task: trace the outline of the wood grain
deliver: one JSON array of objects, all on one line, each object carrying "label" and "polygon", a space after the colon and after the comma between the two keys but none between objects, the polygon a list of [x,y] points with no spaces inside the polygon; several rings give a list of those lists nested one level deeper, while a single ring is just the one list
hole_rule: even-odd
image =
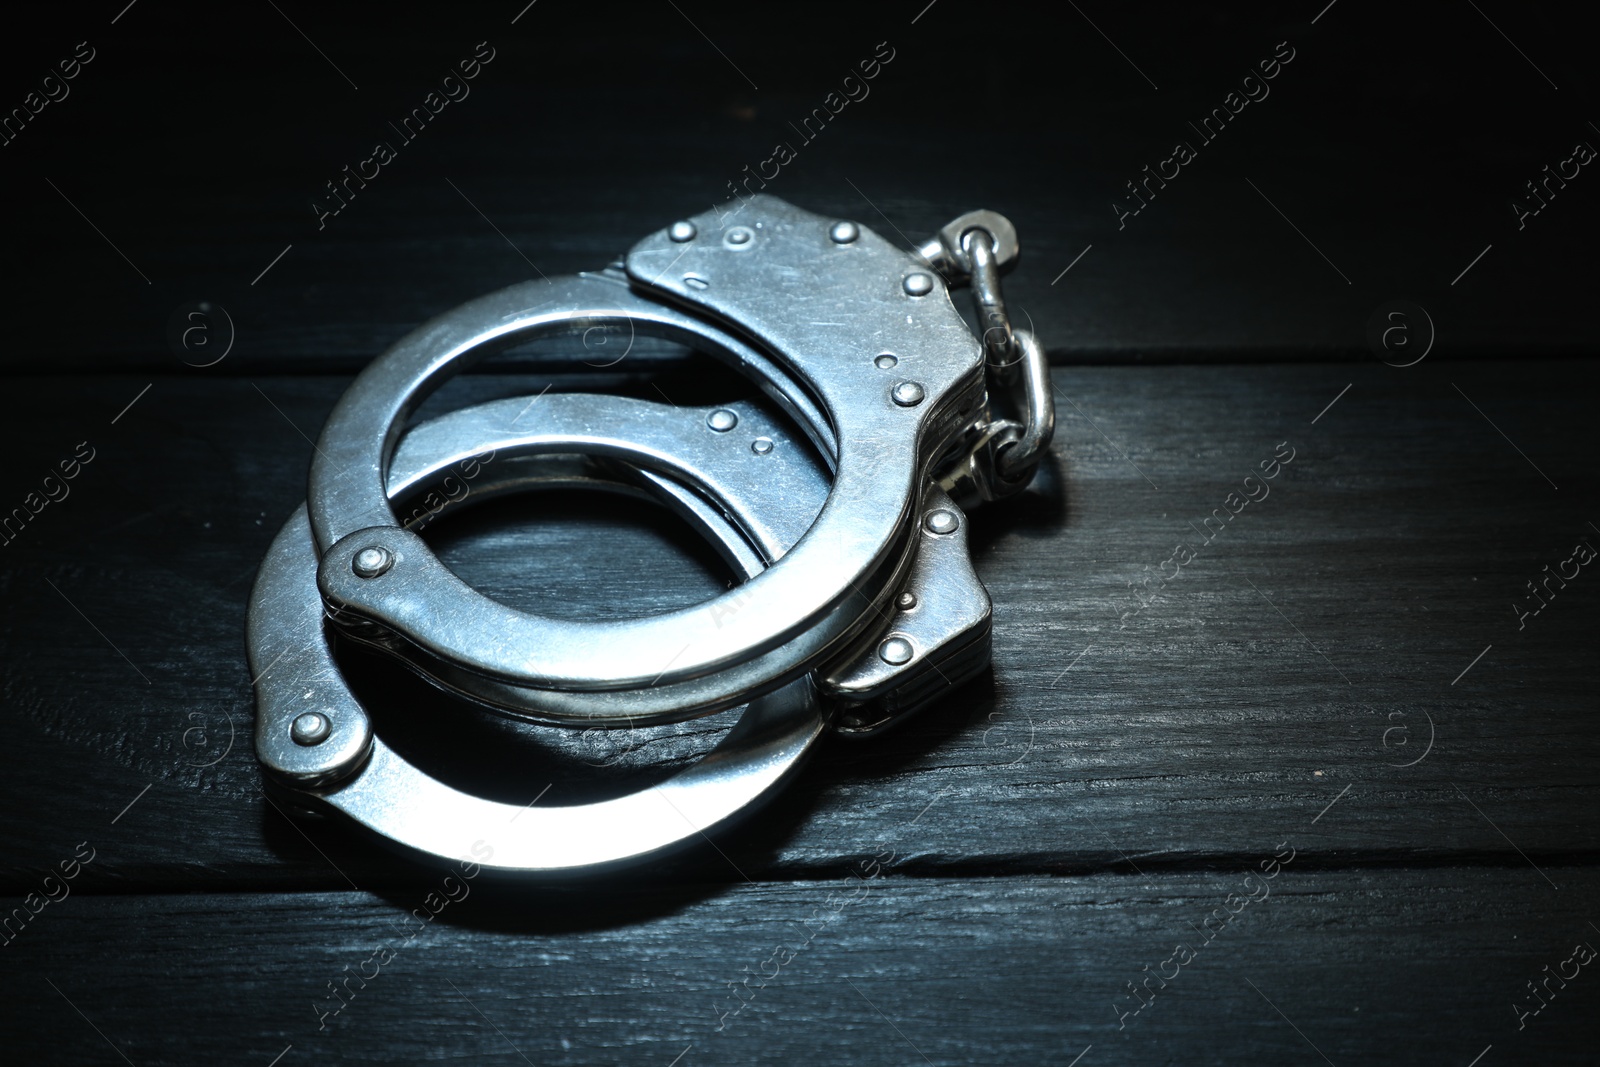
[{"label": "wood grain", "polygon": [[[1597,337],[1583,268],[1600,203],[1579,177],[1521,225],[1510,203],[1594,132],[1565,100],[1592,90],[1592,66],[1567,12],[1535,10],[1506,32],[1539,63],[1532,69],[1478,13],[1393,8],[1378,33],[1369,12],[1292,13],[1276,5],[1155,4],[1095,14],[1006,4],[990,16],[1007,41],[1004,63],[973,63],[970,20],[951,10],[917,13],[823,4],[805,17],[708,2],[691,19],[660,3],[613,10],[543,5],[511,24],[520,5],[459,5],[412,14],[321,11],[308,32],[327,62],[270,7],[228,14],[181,1],[123,20],[94,39],[100,55],[6,150],[0,193],[30,208],[11,219],[14,276],[0,300],[14,331],[1,360],[11,368],[179,369],[166,335],[172,313],[200,299],[226,308],[238,332],[229,372],[354,370],[426,318],[514,281],[601,267],[645,235],[762,186],[808,209],[855,219],[908,246],[967,209],[990,206],[1015,220],[1026,250],[1006,289],[1060,359],[1307,361],[1367,354],[1366,323],[1380,305],[1403,296],[1428,308],[1441,336],[1436,358],[1592,352]],[[412,142],[391,128],[485,39],[497,58]],[[12,69],[46,71],[89,30],[69,10],[9,46]],[[882,41],[895,53],[861,98],[809,136],[799,128]],[[1193,128],[1278,50],[1295,55],[1210,144]],[[311,207],[383,140],[399,153],[371,182],[341,186],[348,207],[322,221]],[[1199,154],[1175,179],[1152,177],[1180,140]],[[767,162],[780,142],[796,153],[780,171]]]},{"label": "wood grain", "polygon": [[[1244,870],[1303,839],[1304,819],[1284,819],[1258,839],[1245,862],[1200,873],[933,879],[901,876],[890,859],[876,876],[754,885],[655,885],[549,893],[454,882],[452,902],[427,924],[425,899],[444,879],[379,896],[356,892],[72,896],[46,907],[4,951],[5,1044],[21,1060],[90,1063],[268,1062],[290,1047],[282,1062],[388,1063],[432,1056],[547,1064],[785,1064],[808,1058],[861,1064],[1090,1063],[1468,1063],[1492,1046],[1487,1063],[1585,1063],[1592,1050],[1596,976],[1584,967],[1519,1029],[1515,1005],[1538,1005],[1526,985],[1561,968],[1579,941],[1594,944],[1595,871],[1552,867],[1559,893],[1532,875],[1499,868],[1301,872],[1295,860],[1246,891]],[[892,833],[877,846],[889,851],[907,835]],[[1256,903],[1224,903],[1249,891]],[[1177,944],[1193,956],[1177,966]]]}]

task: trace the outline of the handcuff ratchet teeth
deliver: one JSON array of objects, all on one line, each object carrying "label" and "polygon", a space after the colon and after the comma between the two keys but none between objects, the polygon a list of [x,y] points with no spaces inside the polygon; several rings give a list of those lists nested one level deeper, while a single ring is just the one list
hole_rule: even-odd
[{"label": "handcuff ratchet teeth", "polygon": [[[1010,323],[999,274],[1019,253],[1014,227],[992,211],[962,215],[912,255],[867,229],[759,195],[728,216],[713,212],[677,223],[637,243],[617,270],[521,284],[468,303],[414,330],[357,376],[326,422],[313,461],[307,502],[268,549],[249,608],[248,644],[257,693],[257,752],[271,779],[310,807],[335,809],[392,841],[427,854],[457,859],[471,841],[494,845],[492,866],[517,871],[569,870],[620,863],[658,852],[739,814],[780,784],[823,730],[863,737],[890,727],[989,665],[991,604],[968,559],[965,509],[1024,489],[1048,446],[1054,422],[1043,347]],[[517,610],[478,593],[447,568],[400,513],[456,464],[493,453],[470,499],[574,483],[653,497],[685,517],[745,579],[732,591],[690,608],[622,621],[560,620]],[[384,744],[333,660],[336,639],[377,648],[429,682],[496,714],[559,727],[608,728],[670,722],[744,705],[737,724],[711,754],[666,782],[624,797],[502,819],[504,805],[429,776]],[[602,394],[556,393],[478,404],[408,428],[410,413],[450,376],[511,344],[617,324],[705,350],[750,378],[761,396],[711,409],[682,408]],[[976,336],[951,302],[948,287],[971,280],[980,328]]]}]

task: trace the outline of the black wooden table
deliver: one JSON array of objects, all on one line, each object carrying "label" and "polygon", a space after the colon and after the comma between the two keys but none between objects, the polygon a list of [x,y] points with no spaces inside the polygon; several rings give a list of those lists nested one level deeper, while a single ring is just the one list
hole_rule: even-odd
[{"label": "black wooden table", "polygon": [[[9,728],[1,756],[0,1045],[7,1063],[853,1063],[1588,1063],[1600,1033],[1596,685],[1595,351],[1592,67],[1575,16],[1555,7],[1173,6],[980,9],[944,2],[763,12],[685,3],[584,11],[549,3],[339,12],[276,3],[233,10],[119,0],[8,34],[0,183],[7,195],[4,469],[0,471],[0,692]],[[354,371],[423,319],[504,284],[602,266],[639,236],[735,194],[756,173],[775,194],[909,243],[976,205],[1007,213],[1026,248],[1006,291],[1051,347],[1059,424],[1049,460],[1026,495],[971,515],[975,562],[995,601],[994,667],[895,733],[866,742],[827,738],[789,789],[757,816],[703,845],[620,877],[527,885],[400,858],[342,824],[292,818],[261,789],[242,621],[257,561],[303,493],[312,440]],[[429,533],[446,562],[483,591],[532,610],[585,618],[635,615],[709,597],[729,576],[685,527],[640,505],[570,495],[490,503]],[[472,774],[503,799],[566,803],[685,765],[716,740],[729,715],[615,737],[480,722],[380,662],[350,652],[341,660],[392,745],[439,773]],[[686,406],[717,403],[743,388],[695,355],[655,344],[600,372],[590,352],[550,343],[518,350],[449,386],[428,409],[545,389],[607,389]],[[392,148],[374,178],[342,185],[377,143]],[[1267,495],[1241,504],[1246,474],[1274,467]]]}]

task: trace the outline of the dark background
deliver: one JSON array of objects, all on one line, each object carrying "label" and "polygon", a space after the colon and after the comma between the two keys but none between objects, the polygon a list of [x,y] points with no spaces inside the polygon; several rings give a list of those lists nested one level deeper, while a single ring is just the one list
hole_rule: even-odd
[{"label": "dark background", "polygon": [[[1535,616],[1526,585],[1600,535],[1595,505],[1593,251],[1599,201],[1588,166],[1520,229],[1512,201],[1581,142],[1598,145],[1590,25],[1584,9],[1542,4],[1071,5],[677,5],[217,6],[121,1],[11,16],[0,46],[0,109],[15,107],[84,40],[96,56],[0,153],[6,224],[3,512],[86,440],[96,459],[0,553],[2,903],[9,914],[85,841],[96,858],[0,952],[2,1042],[25,1062],[277,1062],[850,1063],[1592,1062],[1600,977],[1550,980],[1542,1011],[1529,988],[1599,936],[1593,578],[1585,569]],[[601,267],[646,233],[710,207],[782,140],[798,150],[767,191],[909,244],[975,206],[1010,216],[1025,250],[1005,289],[1051,350],[1060,422],[1051,460],[1024,498],[973,516],[974,558],[995,600],[995,668],[896,734],[862,745],[830,740],[776,805],[710,847],[594,884],[475,886],[412,939],[407,918],[446,873],[396,858],[342,826],[291,823],[260,793],[241,631],[255,563],[302,493],[312,439],[352,373],[426,318],[518,280]],[[438,530],[444,557],[482,588],[531,607],[633,613],[711,594],[726,577],[687,533],[633,507],[577,498],[493,506]],[[440,738],[441,700],[352,657],[386,731],[461,768],[483,762],[506,790],[565,792],[692,759],[725,723],[718,718],[660,734],[621,756],[469,725]],[[689,405],[731,388],[669,346],[645,347],[602,376],[579,350],[551,345],[520,351],[451,388],[454,399],[601,387]],[[1246,510],[1159,601],[1135,612],[1134,585],[1285,440],[1297,454],[1269,499]],[[1263,860],[1292,847],[1293,863],[1137,1016],[1129,993]],[[496,51],[470,90],[403,148],[389,129],[483,40]],[[1282,42],[1295,57],[1210,145],[1188,130]],[[895,58],[809,145],[791,130],[882,41]],[[399,156],[320,231],[310,202],[383,139]],[[1200,154],[1122,229],[1111,206],[1181,138]],[[380,945],[401,945],[393,963],[320,1032],[314,1004]],[[735,1015],[731,989],[784,945],[805,947]],[[1374,345],[1373,315],[1404,299],[1407,347]],[[169,325],[203,300],[206,330],[176,344]],[[557,772],[522,773],[518,758],[555,743]]]}]

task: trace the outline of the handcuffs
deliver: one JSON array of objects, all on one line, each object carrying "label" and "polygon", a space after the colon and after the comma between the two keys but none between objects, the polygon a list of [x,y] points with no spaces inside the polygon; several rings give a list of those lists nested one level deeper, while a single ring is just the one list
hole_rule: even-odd
[{"label": "handcuffs", "polygon": [[[1054,431],[1045,351],[1031,332],[1010,324],[999,275],[1019,254],[1012,224],[990,210],[963,214],[910,255],[859,224],[816,215],[764,194],[725,214],[709,212],[648,236],[608,270],[510,286],[423,324],[360,373],[329,416],[314,453],[307,500],[268,548],[250,600],[246,637],[257,700],[257,754],[273,787],[309,811],[338,812],[404,849],[453,860],[471,853],[487,868],[526,873],[583,870],[638,860],[706,833],[771,795],[825,731],[867,737],[896,724],[989,665],[991,603],[968,558],[964,509],[1019,493],[1030,482]],[[652,498],[685,518],[746,581],[723,595],[689,608],[623,621],[556,620],[513,609],[474,590],[436,558],[405,508],[469,462],[476,470],[469,501],[547,488],[592,488]],[[382,741],[333,658],[337,640],[377,649],[431,683],[493,713],[560,728],[616,728],[675,722],[743,705],[737,723],[701,761],[652,786],[617,798],[575,805],[509,805],[429,776]],[[600,394],[552,393],[483,403],[408,427],[411,412],[446,379],[499,350],[539,337],[621,326],[707,351],[750,379],[760,396],[701,410]],[[955,309],[947,288],[971,283],[980,334]]]}]

